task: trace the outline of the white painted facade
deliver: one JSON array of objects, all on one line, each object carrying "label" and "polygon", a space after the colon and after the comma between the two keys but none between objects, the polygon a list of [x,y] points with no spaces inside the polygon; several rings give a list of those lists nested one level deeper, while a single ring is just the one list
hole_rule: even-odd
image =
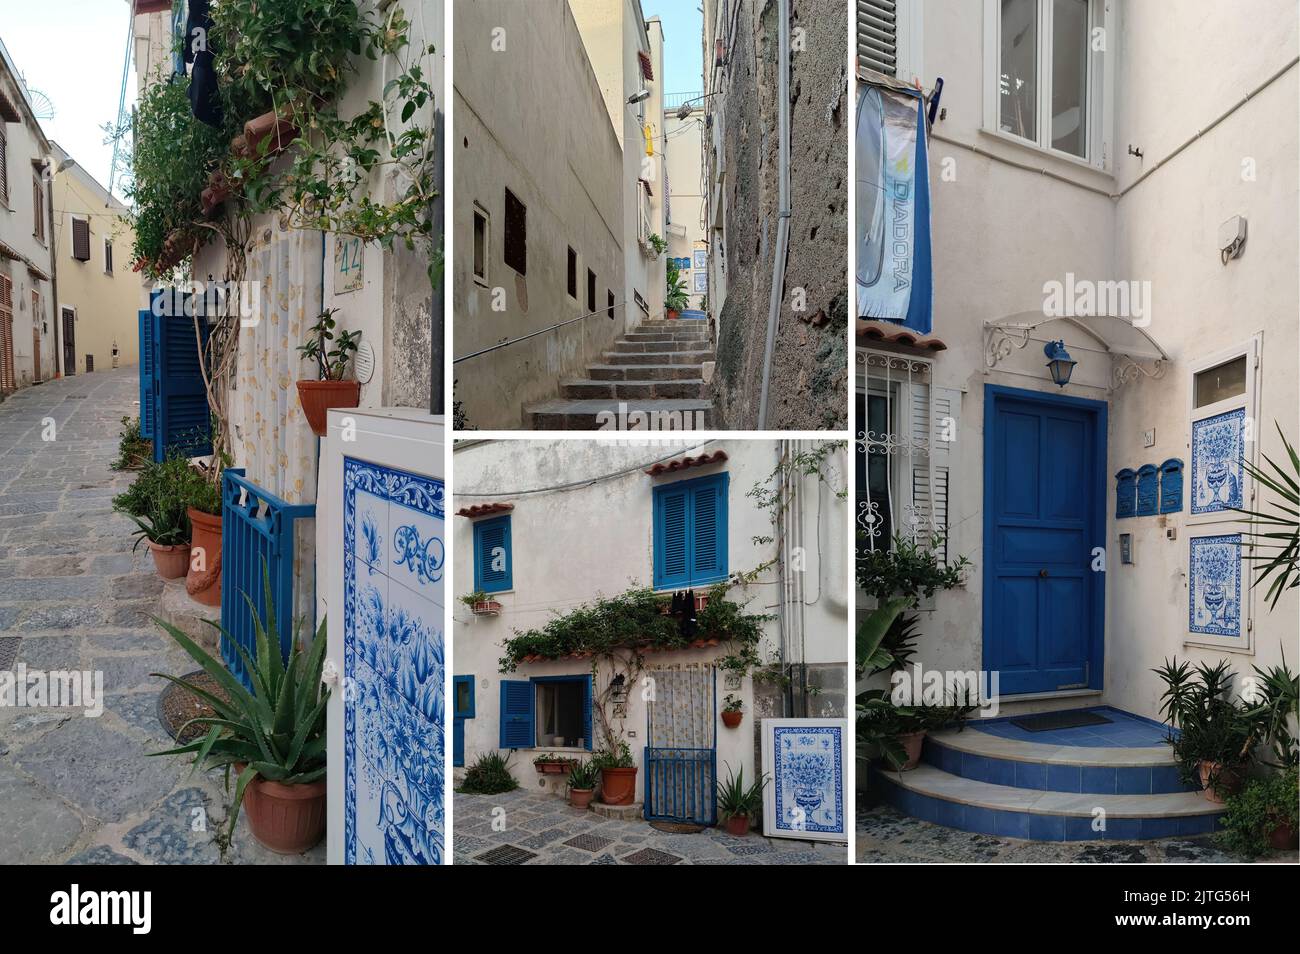
[{"label": "white painted facade", "polygon": [[[500,748],[500,681],[562,675],[579,676],[592,672],[592,659],[545,661],[521,666],[511,675],[499,672],[503,641],[602,595],[609,596],[654,583],[653,487],[722,472],[728,474],[728,572],[734,576],[775,560],[751,585],[732,587],[727,598],[745,604],[748,612],[779,617],[764,624],[761,657],[845,672],[847,606],[845,548],[848,502],[834,491],[844,489],[844,458],[834,450],[824,467],[826,482],[810,477],[796,479],[786,534],[775,533],[768,511],[759,509],[746,492],[772,475],[781,453],[808,449],[808,444],[753,440],[619,442],[537,441],[523,442],[462,442],[453,452],[454,487],[451,513],[491,503],[510,504],[512,585],[509,591],[490,594],[503,605],[499,617],[476,616],[458,599],[475,589],[473,518],[452,516],[454,675],[473,678],[475,716],[464,721],[464,765]],[[844,717],[844,690],[806,696],[808,711],[756,713],[754,677],[745,676],[738,688],[728,688],[720,671],[716,683],[717,712],[729,691],[743,698],[745,714],[740,728],[726,729],[715,712],[718,772],[725,778],[725,763],[755,779],[759,714]],[[526,789],[549,786],[563,794],[563,776],[540,776],[531,762],[538,754],[555,751],[585,758],[587,750],[542,746],[514,751],[510,770]],[[616,720],[640,767],[647,733],[647,711],[639,691],[629,693],[626,719]],[[707,666],[725,654],[725,646],[649,654],[647,668]],[[727,460],[652,477],[643,472],[655,463],[724,450]],[[607,663],[597,670],[595,692],[598,696],[614,674]],[[644,771],[638,773],[637,802],[643,797]],[[804,560],[801,575],[790,568]]]},{"label": "white painted facade", "polygon": [[[667,110],[664,115],[665,145],[669,199],[669,220],[667,224],[668,258],[688,258],[692,266],[690,271],[683,271],[689,297],[689,309],[701,309],[707,296],[707,243],[705,237],[705,204],[702,162],[702,131],[704,127],[704,109],[696,103],[686,119],[678,119],[676,109]],[[697,287],[695,275],[702,275],[703,288]],[[696,253],[704,253],[701,262],[696,261]]]},{"label": "white painted facade", "polygon": [[[1088,161],[1027,144],[996,130],[996,3],[911,0],[899,4],[899,79],[931,90],[938,76],[945,82],[930,141],[935,336],[948,348],[931,355],[930,394],[952,398],[957,440],[943,449],[952,480],[946,515],[950,551],[973,560],[965,586],[923,605],[917,659],[926,669],[980,669],[984,578],[985,384],[1096,399],[1107,404],[1105,632],[1104,688],[1082,699],[1158,719],[1160,683],[1151,670],[1169,656],[1197,662],[1226,656],[1240,674],[1297,657],[1298,590],[1289,590],[1271,612],[1259,592],[1247,597],[1248,631],[1231,650],[1204,644],[1187,631],[1190,514],[1192,373],[1255,347],[1261,357],[1248,389],[1257,442],[1247,445],[1248,460],[1286,459],[1274,421],[1295,445],[1300,436],[1300,302],[1297,298],[1297,13],[1294,4],[1275,0],[1254,5],[1248,18],[1238,8],[1202,0],[1170,5],[1118,0],[1094,0],[1089,14],[1105,26],[1106,52],[1093,64]],[[1013,316],[1042,321],[1045,281],[1067,282],[1067,273],[1079,279],[1150,282],[1149,334],[1170,358],[1159,365],[1107,354],[1108,341],[1059,320],[1032,331],[1027,345],[988,367],[984,323]],[[1115,473],[1120,469],[1172,458],[1185,461],[1183,509],[1166,515],[1115,519]],[[1042,346],[1059,337],[1078,361],[1071,384],[1059,389],[1048,377]],[[1236,214],[1250,223],[1244,254],[1223,264],[1217,234],[1221,223]],[[864,391],[868,354],[919,355],[858,337],[858,393]],[[1119,533],[1131,533],[1135,563],[1120,565]],[[1070,700],[1041,696],[1016,708],[1063,708]],[[1264,504],[1263,490],[1247,506]],[[1241,528],[1225,520],[1224,533]]]}]

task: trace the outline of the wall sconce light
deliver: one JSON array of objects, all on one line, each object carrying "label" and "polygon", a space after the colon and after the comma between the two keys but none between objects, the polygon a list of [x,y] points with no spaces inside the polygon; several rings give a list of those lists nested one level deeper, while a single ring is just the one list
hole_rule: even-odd
[{"label": "wall sconce light", "polygon": [[1077,363],[1069,354],[1064,345],[1063,339],[1046,343],[1044,353],[1049,360],[1046,366],[1049,370],[1053,381],[1062,388],[1069,383],[1073,368]]}]

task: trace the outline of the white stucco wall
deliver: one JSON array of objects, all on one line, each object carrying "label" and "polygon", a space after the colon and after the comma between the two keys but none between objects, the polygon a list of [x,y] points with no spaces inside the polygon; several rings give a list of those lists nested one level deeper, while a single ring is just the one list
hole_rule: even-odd
[{"label": "white stucco wall", "polygon": [[[463,603],[453,601],[454,673],[475,677],[476,717],[465,722],[465,762],[499,748],[500,680],[590,673],[591,659],[528,664],[509,676],[498,672],[503,641],[601,595],[615,595],[635,586],[653,584],[653,486],[725,471],[730,475],[728,528],[729,572],[748,571],[776,556],[776,543],[755,544],[754,536],[774,535],[767,511],[759,511],[746,493],[776,468],[778,444],[771,441],[726,440],[702,442],[484,442],[455,450],[452,513],[474,504],[511,503],[513,590],[492,596],[504,606],[499,617],[475,617]],[[788,650],[788,660],[812,664],[843,664],[846,656],[846,566],[843,560],[847,502],[813,477],[800,482],[806,550],[804,640]],[[734,731],[717,724],[719,771],[724,762],[754,778],[755,732],[752,678],[746,677],[739,691],[727,689],[720,673],[717,682],[718,705],[730,690],[745,699],[745,721]],[[453,519],[453,580],[457,598],[474,589],[472,520],[457,515]],[[728,598],[746,603],[750,613],[777,613],[776,569],[771,567],[749,588],[732,588]],[[642,472],[657,460],[724,449],[729,460],[654,478]],[[646,710],[638,691],[632,691],[624,727],[638,766],[646,739]],[[646,662],[653,667],[706,664],[726,653],[707,649],[651,654]],[[512,759],[513,774],[529,789],[539,785],[532,759],[546,748],[518,751]],[[776,621],[766,623],[761,654],[766,660],[781,644]],[[625,470],[625,474],[560,490],[528,495],[520,491],[590,480]],[[843,487],[842,457],[830,479]],[[613,676],[605,666],[595,693]]]},{"label": "white stucco wall", "polygon": [[[667,233],[669,259],[683,257],[694,260],[694,250],[708,247],[705,242],[701,138],[704,113],[703,108],[695,108],[685,121],[678,119],[674,109],[664,114],[665,148],[670,196],[671,224]],[[684,272],[691,309],[699,309],[706,293],[694,293],[692,272]]]}]

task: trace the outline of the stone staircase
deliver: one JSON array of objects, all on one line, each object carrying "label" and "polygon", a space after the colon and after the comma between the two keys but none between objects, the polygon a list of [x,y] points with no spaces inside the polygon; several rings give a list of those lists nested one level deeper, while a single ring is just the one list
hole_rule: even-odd
[{"label": "stone staircase", "polygon": [[562,380],[559,397],[525,407],[525,422],[534,429],[610,429],[602,413],[613,414],[618,427],[629,429],[698,429],[712,426],[713,403],[708,398],[702,365],[715,360],[705,320],[655,320],[646,322],[616,341],[612,350],[604,353],[601,361],[587,366],[585,377]]},{"label": "stone staircase", "polygon": [[907,815],[952,828],[989,835],[1046,841],[1131,840],[1200,835],[1216,831],[1225,807],[1182,785],[1169,745],[1145,745],[1141,739],[1094,745],[1040,743],[969,728],[939,732],[925,738],[921,765],[904,772],[874,770],[873,781],[881,787],[884,800]]}]

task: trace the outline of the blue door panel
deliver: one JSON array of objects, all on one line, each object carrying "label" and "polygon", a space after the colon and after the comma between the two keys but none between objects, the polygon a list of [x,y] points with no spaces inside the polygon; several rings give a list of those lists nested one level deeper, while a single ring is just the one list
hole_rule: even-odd
[{"label": "blue door panel", "polygon": [[984,669],[1000,672],[1000,691],[1005,694],[1045,692],[1066,688],[1101,687],[1104,573],[1092,569],[1092,549],[1104,541],[1105,473],[1105,406],[1099,402],[988,385],[985,406],[985,516]]},{"label": "blue door panel", "polygon": [[155,360],[153,338],[153,317],[151,309],[142,309],[138,312],[140,365],[139,372],[140,425],[142,438],[154,440],[154,414]]}]

